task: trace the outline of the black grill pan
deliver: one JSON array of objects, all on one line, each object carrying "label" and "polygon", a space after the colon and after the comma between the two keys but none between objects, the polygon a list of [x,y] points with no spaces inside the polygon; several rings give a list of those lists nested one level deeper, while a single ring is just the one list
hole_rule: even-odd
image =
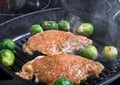
[{"label": "black grill pan", "polygon": [[[23,52],[22,47],[22,46],[27,40],[30,36],[29,30],[32,25],[37,23],[40,24],[44,21],[47,20],[54,20],[58,22],[59,21],[62,19],[64,19],[69,12],[74,14],[80,17],[82,20],[90,22],[94,24],[95,28],[95,33],[90,37],[95,43],[100,52],[101,50],[101,48],[105,45],[115,45],[118,49],[119,51],[119,44],[114,43],[120,41],[115,38],[114,41],[110,40],[111,37],[106,37],[109,36],[109,33],[105,32],[107,31],[105,30],[112,31],[111,29],[107,28],[107,27],[109,23],[107,20],[104,20],[96,16],[91,15],[85,12],[83,12],[75,10],[68,11],[64,9],[60,8],[53,8],[51,9],[50,9],[39,11],[24,15],[8,21],[0,25],[0,40],[7,38],[11,38],[15,41],[16,45],[16,48],[14,52],[16,57],[14,66],[12,67],[4,67],[1,63],[0,65],[0,69],[2,69],[4,73],[3,76],[6,75],[8,76],[8,80],[4,80],[4,79],[0,81],[0,85],[21,85],[44,85],[46,84],[39,83],[35,83],[34,80],[28,81],[22,79],[18,77],[14,74],[16,71],[20,71],[23,64],[24,64],[28,61],[34,59],[38,54],[39,53],[35,53],[35,55],[31,56],[28,55]],[[119,77],[120,77],[120,64],[119,66],[120,60],[118,55],[117,59],[112,62],[108,62],[103,60],[101,57],[102,57],[101,54],[99,54],[99,58],[96,60],[102,63],[105,67],[105,70],[101,73],[99,78],[89,78],[84,82],[80,85],[106,85],[110,83]],[[120,35],[116,33],[117,34],[113,36],[115,37],[120,37]],[[95,19],[96,20],[99,21],[99,23],[94,23],[96,22]],[[105,23],[102,25],[100,24]],[[102,35],[101,33],[102,31]],[[88,17],[85,17],[86,16]],[[117,26],[116,27],[117,29]]]}]

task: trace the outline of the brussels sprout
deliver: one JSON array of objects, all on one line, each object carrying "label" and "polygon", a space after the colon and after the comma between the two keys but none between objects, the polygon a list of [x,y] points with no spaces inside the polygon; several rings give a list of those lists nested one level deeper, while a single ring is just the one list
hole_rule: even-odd
[{"label": "brussels sprout", "polygon": [[54,85],[73,85],[73,83],[70,79],[66,78],[60,78],[56,80]]},{"label": "brussels sprout", "polygon": [[15,56],[13,52],[11,50],[7,49],[3,49],[1,50],[0,51],[0,61],[3,65],[8,66],[12,66],[14,64]]},{"label": "brussels sprout", "polygon": [[42,27],[38,24],[33,25],[30,29],[31,36],[32,35],[39,33],[44,31],[43,30]]},{"label": "brussels sprout", "polygon": [[59,29],[64,31],[68,31],[70,29],[70,25],[68,21],[62,20],[58,23],[58,25]]},{"label": "brussels sprout", "polygon": [[43,28],[43,30],[58,30],[58,24],[54,21],[47,21],[43,22],[42,26]]},{"label": "brussels sprout", "polygon": [[0,44],[0,49],[9,49],[14,50],[16,45],[15,44],[12,40],[13,39],[6,38],[8,39],[4,39]]},{"label": "brussels sprout", "polygon": [[116,47],[112,46],[105,46],[102,52],[104,58],[110,60],[112,60],[116,58],[118,54],[118,51]]},{"label": "brussels sprout", "polygon": [[94,30],[94,28],[92,24],[88,23],[83,23],[79,26],[78,31],[79,33],[83,35],[88,36],[92,34]]},{"label": "brussels sprout", "polygon": [[97,58],[98,54],[97,48],[95,46],[91,45],[90,45],[86,47],[81,51],[80,55],[83,57],[94,60],[95,59]]}]

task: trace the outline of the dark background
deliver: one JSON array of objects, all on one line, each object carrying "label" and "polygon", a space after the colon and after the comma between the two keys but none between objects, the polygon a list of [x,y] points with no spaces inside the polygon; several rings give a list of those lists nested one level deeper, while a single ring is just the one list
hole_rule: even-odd
[{"label": "dark background", "polygon": [[[115,31],[119,28],[111,27],[111,24],[114,24],[114,26],[120,26],[120,20],[119,16],[120,4],[119,0],[51,0],[51,2],[49,6],[47,8],[61,7],[70,11],[74,10],[81,11],[79,12],[84,11],[82,12],[87,13],[95,16],[96,17],[100,18],[105,21],[108,21],[108,27],[112,29],[113,29],[113,30],[112,34],[114,35],[117,32]],[[25,3],[21,4],[13,5],[13,8],[9,10],[6,7],[6,6],[1,7],[0,10],[3,10],[1,11],[0,12],[0,23],[2,23],[8,20],[19,16],[25,14],[29,12],[37,11],[42,9],[42,6],[41,8],[31,7]],[[118,85],[120,80],[120,79],[117,79],[116,81],[109,85]],[[7,76],[5,78],[3,74],[0,75],[2,76],[4,80]],[[17,0],[19,1],[24,2],[24,0]],[[0,73],[5,73],[1,70],[0,70],[1,72]],[[82,16],[85,17],[89,17],[87,16]],[[17,3],[19,2],[15,2],[13,3]],[[11,15],[6,15],[8,14],[9,14]],[[98,22],[96,21],[95,21],[96,23]],[[112,35],[111,36],[109,37],[112,37]],[[16,0],[12,0],[14,1]],[[5,15],[3,15],[4,13]],[[110,23],[110,27],[109,25]],[[117,44],[119,44],[118,42]]]}]

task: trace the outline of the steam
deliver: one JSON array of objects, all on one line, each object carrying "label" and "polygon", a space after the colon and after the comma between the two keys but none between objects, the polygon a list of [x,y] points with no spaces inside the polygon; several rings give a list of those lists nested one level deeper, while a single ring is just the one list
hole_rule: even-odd
[{"label": "steam", "polygon": [[66,20],[70,23],[71,27],[70,25],[70,31],[75,34],[79,34],[77,30],[78,30],[78,28],[83,22],[83,20],[82,20],[77,16],[71,13],[70,13],[66,16]]},{"label": "steam", "polygon": [[119,51],[120,49],[120,40],[119,42],[120,32],[119,34],[120,28],[119,29],[120,25],[120,0],[86,0],[88,1],[83,0],[77,1],[77,5],[76,2],[76,1],[69,0],[69,2],[66,1],[68,0],[63,0],[62,4],[64,8],[66,8],[68,11],[69,12],[73,14],[68,14],[66,19],[70,22],[71,26],[70,31],[74,33],[74,34],[78,34],[77,30],[79,25],[84,22],[87,22],[92,23],[95,29],[94,33],[90,37],[97,45],[101,45],[99,46],[98,47],[102,48],[106,45],[112,45],[118,48]]}]

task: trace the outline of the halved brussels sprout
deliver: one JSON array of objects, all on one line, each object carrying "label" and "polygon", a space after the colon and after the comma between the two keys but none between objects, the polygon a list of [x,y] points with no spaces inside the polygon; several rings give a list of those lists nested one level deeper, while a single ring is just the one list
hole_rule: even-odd
[{"label": "halved brussels sprout", "polygon": [[116,58],[118,54],[118,51],[116,47],[112,46],[105,46],[102,52],[104,58],[110,60],[112,60]]},{"label": "halved brussels sprout", "polygon": [[94,30],[94,28],[92,24],[90,23],[83,23],[79,26],[78,31],[79,33],[83,35],[88,36],[92,34]]},{"label": "halved brussels sprout", "polygon": [[9,38],[2,40],[2,42],[0,42],[0,49],[7,49],[14,50],[16,46],[13,40]]},{"label": "halved brussels sprout", "polygon": [[68,31],[70,29],[70,25],[68,21],[62,20],[58,23],[58,25],[59,29],[64,31]]},{"label": "halved brussels sprout", "polygon": [[70,79],[66,78],[60,78],[56,80],[54,85],[73,85],[73,83]]},{"label": "halved brussels sprout", "polygon": [[43,22],[42,26],[43,28],[43,30],[58,30],[58,24],[54,21],[47,21]]},{"label": "halved brussels sprout", "polygon": [[3,65],[8,66],[13,66],[15,58],[15,56],[13,52],[11,50],[7,49],[3,49],[1,50],[0,51],[0,61]]},{"label": "halved brussels sprout", "polygon": [[98,54],[97,48],[95,46],[91,45],[90,45],[86,47],[81,51],[80,55],[83,57],[94,60],[95,59],[97,58]]},{"label": "halved brussels sprout", "polygon": [[34,24],[36,25],[32,25],[32,27],[30,29],[30,34],[33,35],[38,33],[43,32],[43,31],[42,27],[38,24]]}]

